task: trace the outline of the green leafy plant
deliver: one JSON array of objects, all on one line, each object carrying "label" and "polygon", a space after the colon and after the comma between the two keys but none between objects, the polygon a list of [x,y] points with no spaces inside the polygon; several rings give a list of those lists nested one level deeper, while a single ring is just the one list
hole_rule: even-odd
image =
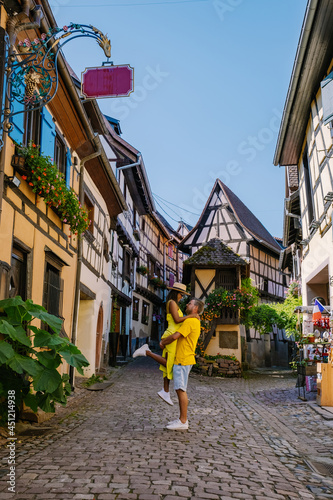
[{"label": "green leafy plant", "polygon": [[39,147],[30,142],[27,147],[16,145],[17,152],[25,157],[25,161],[26,175],[22,175],[23,180],[26,180],[31,187],[33,192],[44,198],[44,202],[50,207],[54,208],[62,221],[70,226],[72,233],[76,234],[80,234],[87,230],[89,223],[88,213],[84,207],[82,207],[75,192],[71,189],[67,187],[63,174],[59,172],[57,167],[49,156],[40,155]]},{"label": "green leafy plant", "polygon": [[165,289],[166,287],[166,285],[162,279],[157,277],[151,277],[149,280],[149,284],[153,285],[155,287],[153,288],[158,288]]},{"label": "green leafy plant", "polygon": [[107,380],[107,377],[105,376],[104,375],[102,379],[99,375],[97,375],[93,374],[83,385],[86,387],[90,387],[92,385],[96,383],[102,383],[103,381]]},{"label": "green leafy plant", "polygon": [[289,293],[283,303],[273,304],[271,305],[280,316],[287,336],[289,337],[293,335],[296,341],[300,340],[301,335],[301,331],[302,315],[295,313],[296,308],[302,305],[302,297],[296,296],[292,293]]},{"label": "green leafy plant", "polygon": [[148,272],[148,268],[146,266],[142,265],[140,267],[139,265],[136,269],[137,272],[142,275],[146,275]]},{"label": "green leafy plant", "polygon": [[201,323],[204,330],[209,330],[212,319],[221,317],[224,308],[228,308],[240,311],[241,322],[245,324],[248,320],[249,311],[254,307],[258,300],[258,290],[252,286],[250,278],[244,278],[241,283],[241,287],[231,291],[227,290],[222,287],[213,290],[208,296],[205,305],[205,310],[201,317]]},{"label": "green leafy plant", "polygon": [[[59,337],[62,326],[62,320],[48,313],[42,306],[34,304],[32,300],[24,301],[18,296],[0,301],[0,425],[4,425],[8,417],[8,410],[7,403],[8,391],[15,391],[15,403],[18,415],[23,403],[34,411],[40,408],[46,412],[54,412],[56,401],[64,406],[71,391],[68,374],[60,375],[58,368],[64,360],[70,365],[74,367],[83,375],[83,368],[90,364],[77,347],[72,344],[67,338]],[[36,325],[35,320],[39,320],[50,328],[53,334]]]},{"label": "green leafy plant", "polygon": [[276,324],[278,328],[284,328],[284,323],[281,317],[271,305],[265,304],[261,304],[253,309],[248,317],[246,326],[254,328],[261,334],[268,333],[272,331],[272,326]]},{"label": "green leafy plant", "polygon": [[204,355],[205,360],[214,361],[218,359],[224,359],[231,360],[237,362],[238,362],[238,360],[236,356],[232,355],[222,355],[218,353],[217,355]]}]

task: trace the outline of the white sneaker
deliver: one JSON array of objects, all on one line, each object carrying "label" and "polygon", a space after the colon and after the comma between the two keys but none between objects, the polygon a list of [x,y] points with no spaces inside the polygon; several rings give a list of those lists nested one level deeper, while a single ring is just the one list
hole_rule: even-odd
[{"label": "white sneaker", "polygon": [[167,424],[166,428],[167,426],[168,428],[168,426],[176,423],[180,420],[178,419],[175,420],[171,421]]},{"label": "white sneaker", "polygon": [[175,405],[174,404],[171,399],[170,394],[169,392],[164,391],[164,389],[163,389],[157,393],[160,398],[164,400],[167,404],[171,405]]},{"label": "white sneaker", "polygon": [[132,357],[135,358],[141,356],[146,356],[147,351],[150,351],[148,344],[144,344],[133,353]]},{"label": "white sneaker", "polygon": [[167,429],[172,430],[187,430],[188,428],[188,420],[184,423],[181,422],[180,419],[179,419],[174,422],[169,423],[166,427]]}]

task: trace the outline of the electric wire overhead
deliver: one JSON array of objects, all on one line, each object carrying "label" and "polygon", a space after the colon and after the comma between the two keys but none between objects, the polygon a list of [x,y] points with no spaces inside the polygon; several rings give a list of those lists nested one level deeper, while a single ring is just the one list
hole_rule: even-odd
[{"label": "electric wire overhead", "polygon": [[136,3],[132,2],[128,3],[103,4],[78,4],[74,6],[72,5],[61,5],[61,8],[92,8],[101,7],[105,8],[110,7],[123,7],[134,6],[132,7],[139,6],[147,6],[151,5],[155,6],[160,5],[176,4],[197,3],[208,2],[208,0],[176,0],[164,1],[159,2],[142,2]]},{"label": "electric wire overhead", "polygon": [[[184,220],[184,218],[177,212],[167,205],[167,203],[168,203],[180,209],[180,210],[184,210],[182,208],[170,202],[168,202],[162,198],[157,195],[153,193],[153,196],[156,203],[160,208],[167,216],[169,218],[177,223],[182,222],[186,223],[187,225],[191,225],[188,221]],[[176,219],[168,212],[166,210],[172,211],[177,217],[178,215],[178,219]],[[185,210],[195,215],[199,215],[194,213],[187,210]],[[161,203],[163,203],[166,207],[166,209],[164,208],[163,207]]]}]

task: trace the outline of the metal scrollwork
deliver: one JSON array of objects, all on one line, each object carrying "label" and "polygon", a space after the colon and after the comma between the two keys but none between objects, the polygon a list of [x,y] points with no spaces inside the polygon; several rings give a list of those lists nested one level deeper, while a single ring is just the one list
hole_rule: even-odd
[{"label": "metal scrollwork", "polygon": [[[12,116],[27,111],[37,110],[51,101],[57,92],[58,84],[58,76],[57,59],[61,48],[71,40],[81,37],[89,37],[95,39],[106,55],[108,63],[111,56],[111,44],[109,38],[94,26],[71,23],[63,28],[54,27],[34,40],[26,39],[18,43],[16,49],[12,48],[13,52],[9,56],[9,41],[7,36],[6,43],[7,47],[6,68],[6,101],[1,114],[1,129],[8,133],[13,127]],[[15,101],[21,104],[20,109],[14,109]],[[2,146],[0,138],[0,150]]]}]

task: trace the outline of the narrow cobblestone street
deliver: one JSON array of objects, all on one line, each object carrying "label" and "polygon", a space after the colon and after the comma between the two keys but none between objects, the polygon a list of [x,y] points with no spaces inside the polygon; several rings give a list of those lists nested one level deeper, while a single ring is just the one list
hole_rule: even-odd
[{"label": "narrow cobblestone street", "polygon": [[[277,499],[316,499],[333,498],[332,458],[333,444],[333,420],[326,420],[311,408],[312,403],[298,400],[295,379],[289,372],[252,373],[245,379],[217,379],[191,374],[189,388],[189,430],[185,432],[166,431],[164,425],[178,416],[178,406],[171,407],[162,402],[156,395],[161,385],[161,377],[154,362],[146,358],[139,358],[112,375],[112,385],[103,391],[90,393],[74,405],[40,426],[40,436],[19,436],[16,452],[16,494],[8,492],[7,475],[8,449],[2,448],[0,499],[28,500],[32,499],[131,500],[182,500]],[[313,467],[322,465],[327,475],[320,475]]]}]

